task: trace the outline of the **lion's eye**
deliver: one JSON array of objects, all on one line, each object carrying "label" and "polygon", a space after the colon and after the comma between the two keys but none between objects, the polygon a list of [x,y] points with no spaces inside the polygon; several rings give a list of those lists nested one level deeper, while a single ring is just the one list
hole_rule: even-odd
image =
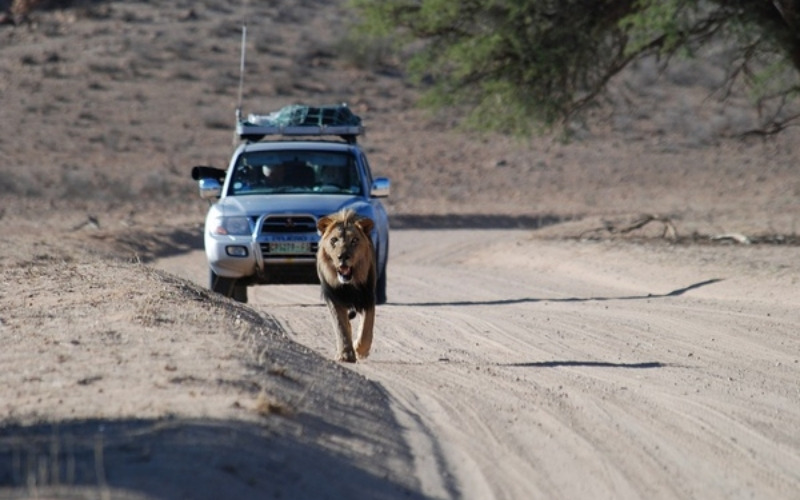
[{"label": "lion's eye", "polygon": [[332,245],[334,245],[338,242],[338,238],[336,237],[331,237],[330,240],[329,240]]},{"label": "lion's eye", "polygon": [[353,237],[350,243],[353,246],[357,246],[359,239],[357,237]]}]

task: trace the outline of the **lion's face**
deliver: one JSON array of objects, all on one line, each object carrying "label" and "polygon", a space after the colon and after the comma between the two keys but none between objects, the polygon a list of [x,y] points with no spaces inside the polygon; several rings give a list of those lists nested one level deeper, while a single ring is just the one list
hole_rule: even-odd
[{"label": "lion's face", "polygon": [[353,282],[361,284],[365,283],[374,259],[372,247],[369,234],[374,224],[371,219],[358,217],[352,210],[321,218],[318,223],[318,228],[322,234],[319,245],[320,249],[318,257],[323,265],[322,269],[328,282],[333,285],[333,278],[341,284],[348,284]]}]

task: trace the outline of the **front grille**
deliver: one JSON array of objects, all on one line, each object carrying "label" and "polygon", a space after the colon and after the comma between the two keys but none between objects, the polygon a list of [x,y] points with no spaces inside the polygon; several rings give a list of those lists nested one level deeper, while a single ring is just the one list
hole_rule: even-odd
[{"label": "front grille", "polygon": [[317,232],[316,221],[312,216],[274,215],[264,219],[262,226],[262,233],[302,233]]},{"label": "front grille", "polygon": [[318,246],[317,238],[316,218],[306,214],[275,214],[264,216],[261,220],[261,235],[259,239],[259,244],[261,255],[264,261],[272,264],[289,265],[310,264],[314,263]]},{"label": "front grille", "polygon": [[264,259],[292,257],[304,258],[311,257],[315,257],[318,247],[318,242],[309,243],[310,249],[306,252],[298,252],[282,250],[273,248],[273,245],[280,245],[280,243],[262,242],[260,245],[261,252]]}]

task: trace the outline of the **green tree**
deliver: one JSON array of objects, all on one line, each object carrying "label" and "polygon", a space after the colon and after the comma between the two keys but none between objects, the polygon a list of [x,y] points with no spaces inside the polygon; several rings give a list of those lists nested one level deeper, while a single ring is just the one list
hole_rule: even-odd
[{"label": "green tree", "polygon": [[536,127],[550,127],[568,122],[598,102],[610,79],[639,57],[656,54],[665,65],[675,55],[697,56],[710,44],[729,46],[730,68],[722,90],[724,94],[741,82],[751,89],[759,104],[772,103],[773,116],[764,120],[763,132],[776,132],[798,117],[775,112],[800,92],[800,0],[351,0],[360,17],[357,34],[375,40],[392,39],[409,55],[404,65],[415,81],[427,83],[423,104],[434,107],[456,106],[469,110],[467,124],[477,128],[525,133]]}]

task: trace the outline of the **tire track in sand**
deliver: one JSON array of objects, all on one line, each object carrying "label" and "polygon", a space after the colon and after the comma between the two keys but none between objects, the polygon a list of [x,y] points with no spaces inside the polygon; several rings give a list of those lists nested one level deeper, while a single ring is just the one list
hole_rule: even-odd
[{"label": "tire track in sand", "polygon": [[[787,301],[771,302],[761,287],[748,287],[747,268],[732,268],[726,275],[738,277],[716,284],[706,267],[685,248],[680,261],[643,262],[634,257],[620,261],[626,250],[530,240],[529,233],[508,231],[395,231],[389,273],[389,304],[378,308],[374,349],[369,359],[351,368],[383,386],[417,461],[417,471],[423,491],[432,498],[705,498],[791,498],[800,488],[800,364],[799,342],[800,320]],[[316,287],[265,287],[254,290],[253,306],[277,318],[294,339],[331,358],[334,339]],[[693,287],[687,275],[708,286]]]}]

